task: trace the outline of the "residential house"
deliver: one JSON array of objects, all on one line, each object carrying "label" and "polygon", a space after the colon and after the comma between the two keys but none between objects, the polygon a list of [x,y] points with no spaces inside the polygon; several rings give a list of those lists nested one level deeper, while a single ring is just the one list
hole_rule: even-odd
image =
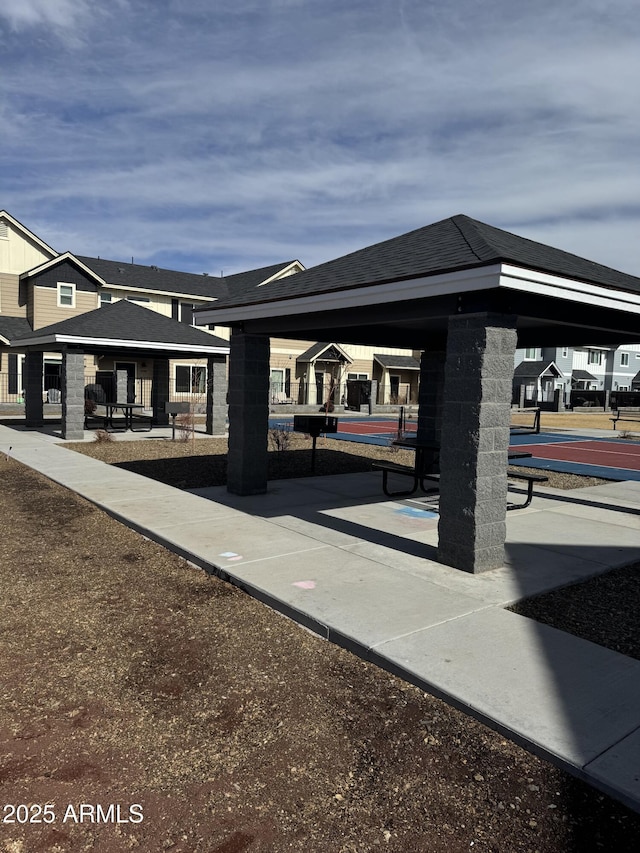
[{"label": "residential house", "polygon": [[[277,287],[278,282],[305,269],[297,259],[224,277],[179,272],[159,267],[58,252],[7,212],[0,210],[0,403],[21,401],[24,387],[23,370],[25,353],[18,347],[10,349],[11,342],[23,335],[121,300],[134,302],[182,323],[194,325],[193,311],[231,293],[240,294],[258,287]],[[275,339],[271,340],[271,399],[274,407],[288,402],[315,405],[332,400],[339,405],[346,404],[349,384],[364,383],[369,389],[374,381],[379,402],[408,402],[417,400],[419,355],[407,349],[354,346],[332,342]],[[114,359],[107,355],[85,357],[85,369],[88,380],[98,372],[125,370],[139,400],[148,396],[144,390],[152,380],[152,364],[142,358]],[[201,359],[181,358],[170,362],[172,393],[196,400],[204,393],[207,368]],[[59,398],[61,353],[51,352],[44,355],[43,395],[55,403]],[[209,326],[208,330],[218,338],[229,340],[229,328]]]},{"label": "residential house", "polygon": [[566,406],[570,406],[580,391],[601,392],[603,401],[606,393],[634,391],[640,390],[640,344],[627,344],[617,347],[607,346],[561,347],[535,347],[516,350],[514,374],[514,402],[529,404],[535,403],[550,404],[554,401],[554,394],[559,393]]}]

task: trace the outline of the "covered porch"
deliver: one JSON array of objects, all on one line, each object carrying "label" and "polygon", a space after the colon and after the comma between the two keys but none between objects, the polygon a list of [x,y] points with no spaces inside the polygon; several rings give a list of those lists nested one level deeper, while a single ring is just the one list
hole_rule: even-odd
[{"label": "covered porch", "polygon": [[440,446],[440,500],[437,560],[472,574],[504,566],[507,498],[507,459],[515,348],[528,346],[581,345],[590,340],[613,345],[640,340],[640,280],[478,222],[461,215],[313,268],[280,283],[277,291],[260,290],[228,298],[197,312],[197,322],[231,325],[228,491],[242,496],[267,492],[269,336],[341,341],[345,343],[409,347],[421,351],[418,437]]},{"label": "covered porch", "polygon": [[[202,331],[175,321],[134,303],[123,300],[113,304],[15,338],[11,343],[14,348],[26,352],[24,363],[25,419],[27,427],[38,428],[44,424],[44,385],[45,353],[61,353],[59,399],[62,417],[62,438],[79,441],[84,435],[88,403],[122,408],[125,426],[131,426],[133,415],[143,416],[152,425],[165,426],[169,424],[168,404],[174,404],[177,398],[170,374],[170,365],[174,359],[191,363],[179,366],[198,370],[186,396],[191,412],[197,400],[206,413],[206,433],[219,436],[226,431],[227,359],[229,348],[228,342]],[[135,379],[136,369],[143,368],[147,379],[144,384]],[[87,367],[89,361],[98,367]]]}]

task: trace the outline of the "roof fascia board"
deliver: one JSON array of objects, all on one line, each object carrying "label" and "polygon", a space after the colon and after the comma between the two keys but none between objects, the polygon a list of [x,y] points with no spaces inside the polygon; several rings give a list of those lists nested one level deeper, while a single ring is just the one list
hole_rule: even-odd
[{"label": "roof fascia board", "polygon": [[501,264],[487,266],[461,271],[361,287],[338,291],[330,291],[305,297],[297,297],[250,305],[238,306],[214,310],[200,309],[197,316],[198,325],[214,324],[219,325],[241,321],[326,311],[383,304],[387,304],[390,300],[397,302],[464,292],[495,288],[499,283]]},{"label": "roof fascia board", "polygon": [[632,313],[640,313],[640,294],[635,294],[629,291],[612,290],[608,288],[575,280],[538,272],[506,264],[502,266],[499,287],[571,301],[585,302],[599,307]]},{"label": "roof fascia board", "polygon": [[7,346],[9,346],[11,345],[9,340],[4,336],[0,334],[0,342]]},{"label": "roof fascia board", "polygon": [[196,352],[206,354],[229,354],[229,347],[182,344],[178,343],[168,343],[152,341],[144,341],[87,337],[72,335],[53,334],[39,337],[18,340],[15,345],[20,347],[31,346],[57,345],[68,344],[81,346],[138,349],[192,353]]},{"label": "roof fascia board", "polygon": [[[353,363],[353,359],[349,356],[339,344],[330,342],[311,359],[305,359],[303,363],[312,363],[323,360],[322,356],[332,347],[335,347],[343,358],[350,363]],[[297,361],[301,361],[300,357],[298,357]]]},{"label": "roof fascia board", "polygon": [[46,262],[21,274],[19,279],[22,280],[37,275],[53,267],[66,260],[69,260],[76,264],[82,271],[101,285],[103,286],[107,283],[96,273],[79,260],[70,252],[66,252]]},{"label": "roof fascia board", "polygon": [[300,262],[296,260],[287,265],[277,272],[257,285],[258,288],[278,280],[284,277],[288,277],[287,272],[297,266],[298,271],[304,271],[305,267]]},{"label": "roof fascia board", "polygon": [[58,256],[58,252],[43,241],[23,225],[5,210],[0,210],[0,218],[6,218],[16,230],[20,231],[25,236],[37,244],[40,248],[56,257]]},{"label": "roof fascia board", "polygon": [[147,288],[143,286],[136,286],[120,284],[109,282],[105,282],[105,286],[111,289],[146,294],[174,297],[184,299],[188,298],[200,301],[213,302],[217,301],[217,297],[208,296],[204,296],[197,294],[189,293],[185,291],[174,291],[158,290],[151,288]]}]

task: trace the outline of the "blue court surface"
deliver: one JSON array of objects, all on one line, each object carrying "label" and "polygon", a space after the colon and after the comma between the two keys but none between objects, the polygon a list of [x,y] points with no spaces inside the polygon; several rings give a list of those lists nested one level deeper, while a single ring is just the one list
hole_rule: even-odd
[{"label": "blue court surface", "polygon": [[[619,481],[629,480],[640,481],[640,442],[616,438],[583,436],[570,433],[513,433],[510,440],[510,447],[532,453],[532,457],[518,460],[518,465],[542,470],[596,477]],[[327,434],[329,438],[384,446],[388,446],[398,434],[398,420],[392,416],[386,417],[342,417],[338,416],[338,433]],[[269,419],[269,428],[275,428],[281,425],[286,429],[293,429],[293,416]],[[417,430],[417,419],[404,421],[404,435]]]}]

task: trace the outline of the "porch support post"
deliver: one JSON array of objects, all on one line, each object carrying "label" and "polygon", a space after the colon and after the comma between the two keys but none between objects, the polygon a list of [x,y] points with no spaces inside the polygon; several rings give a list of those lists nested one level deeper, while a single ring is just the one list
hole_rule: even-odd
[{"label": "porch support post", "polygon": [[151,399],[153,414],[153,423],[160,426],[167,426],[169,423],[169,416],[165,411],[165,402],[169,402],[169,359],[156,358],[153,362],[153,373]]},{"label": "porch support post", "polygon": [[206,434],[222,436],[226,434],[227,409],[227,391],[226,358],[222,356],[213,356],[208,358],[207,367],[206,428]]},{"label": "porch support post", "polygon": [[43,411],[43,352],[30,352],[26,354],[23,370],[23,380],[25,400],[25,420],[26,426],[36,428],[42,426],[44,422]]},{"label": "porch support post", "polygon": [[449,321],[445,374],[441,453],[440,506],[438,560],[466,572],[477,573],[499,567],[504,564],[504,544],[506,536],[507,466],[512,383],[516,342],[516,317],[483,313],[451,317]]},{"label": "porch support post", "polygon": [[65,349],[62,355],[62,373],[61,377],[62,393],[62,437],[71,440],[79,440],[84,438],[85,397],[84,390],[85,383],[84,372],[84,352],[76,349],[71,350]]},{"label": "porch support post", "polygon": [[229,389],[229,429],[227,491],[239,495],[264,494],[267,489],[268,459],[267,454],[269,403],[269,366],[270,344],[268,337],[247,334],[233,329],[230,342]]}]

